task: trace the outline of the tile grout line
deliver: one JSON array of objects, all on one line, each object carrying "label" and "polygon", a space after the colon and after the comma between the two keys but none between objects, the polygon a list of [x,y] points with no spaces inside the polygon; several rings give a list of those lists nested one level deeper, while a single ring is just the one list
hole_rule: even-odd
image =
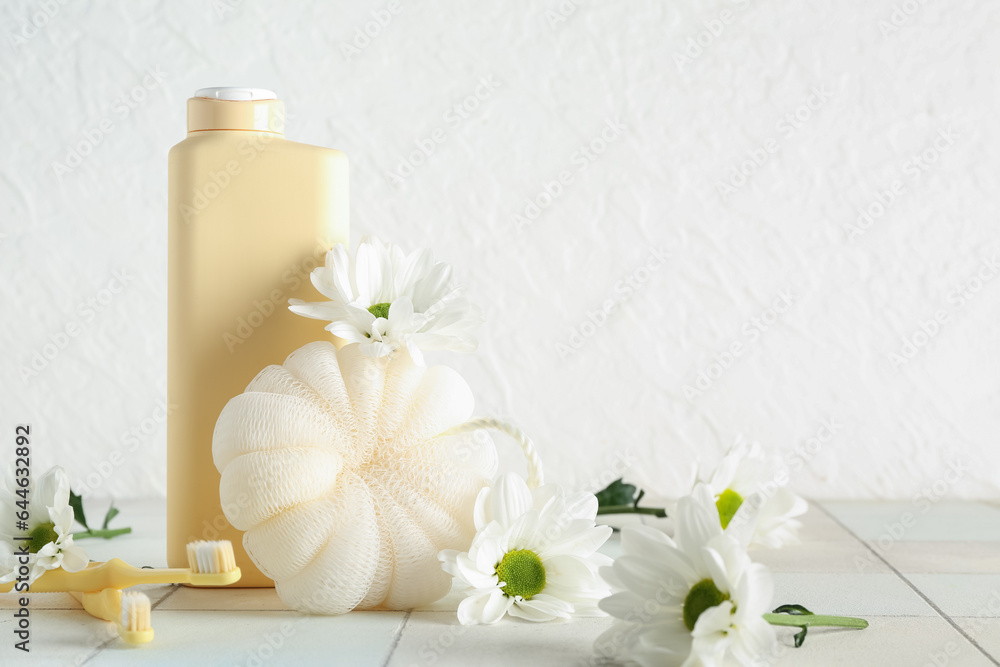
[{"label": "tile grout line", "polygon": [[382,663],[382,667],[387,667],[401,639],[401,637],[410,618],[413,610],[407,610],[398,631],[395,635],[391,644],[387,655],[384,662]]},{"label": "tile grout line", "polygon": [[179,585],[174,585],[171,591],[158,600],[155,604],[151,605],[151,611],[156,609],[166,600],[178,591],[182,587]]},{"label": "tile grout line", "polygon": [[[92,661],[94,659],[113,642],[120,638],[116,635],[98,646],[80,663],[79,663],[81,667]],[[173,586],[172,590],[162,597],[156,603],[151,605],[151,612],[157,608],[162,602],[174,594],[181,586]],[[86,610],[82,610],[86,614]],[[101,621],[106,623],[108,621]]]},{"label": "tile grout line", "polygon": [[882,562],[899,578],[962,636],[993,664],[1000,667],[1000,663],[960,626],[922,591],[918,588],[894,566],[866,541],[862,539],[844,523],[819,502],[811,501],[818,507],[832,520],[857,540],[876,558]]}]

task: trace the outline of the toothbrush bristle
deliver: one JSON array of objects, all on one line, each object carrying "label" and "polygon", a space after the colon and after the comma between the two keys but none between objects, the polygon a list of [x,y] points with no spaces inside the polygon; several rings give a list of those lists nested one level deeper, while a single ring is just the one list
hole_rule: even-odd
[{"label": "toothbrush bristle", "polygon": [[145,593],[128,591],[121,594],[121,604],[122,626],[129,631],[139,632],[151,630],[151,605],[149,597]]},{"label": "toothbrush bristle", "polygon": [[229,572],[236,568],[235,558],[231,542],[227,540],[217,541],[195,541],[187,544],[187,552],[189,567],[194,574],[219,574]]}]

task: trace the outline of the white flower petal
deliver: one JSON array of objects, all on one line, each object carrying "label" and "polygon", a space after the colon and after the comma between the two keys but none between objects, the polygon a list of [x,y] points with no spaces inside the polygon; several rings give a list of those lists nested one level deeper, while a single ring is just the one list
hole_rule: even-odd
[{"label": "white flower petal", "polygon": [[715,502],[705,484],[697,484],[691,495],[681,499],[678,504],[678,513],[675,539],[679,548],[684,552],[690,554],[698,552],[701,546],[706,544],[714,537],[723,533]]},{"label": "white flower petal", "polygon": [[703,575],[700,568],[696,568],[694,562],[667,536],[654,528],[636,525],[623,527],[621,536],[623,553],[632,554],[643,554],[662,562],[667,570],[675,573],[677,577],[692,584],[701,579]]},{"label": "white flower petal", "polygon": [[543,622],[552,620],[556,618],[570,618],[573,613],[573,606],[555,597],[540,594],[535,596],[531,600],[517,599],[509,610],[510,615],[534,622]]},{"label": "white flower petal", "polygon": [[508,597],[498,590],[493,590],[490,594],[483,608],[482,615],[482,623],[487,624],[493,624],[500,620],[509,610],[514,602],[513,598]]},{"label": "white flower petal", "polygon": [[442,564],[442,568],[447,572],[453,576],[459,576],[456,562],[458,555],[462,552],[452,549],[439,550],[438,559]]},{"label": "white flower petal", "polygon": [[572,555],[559,555],[542,560],[545,568],[546,586],[557,585],[569,588],[574,588],[592,581],[595,575],[595,569],[590,566],[583,557]]},{"label": "white flower petal", "polygon": [[389,273],[387,265],[388,258],[382,256],[377,247],[369,243],[362,242],[358,247],[356,253],[356,268],[354,276],[357,289],[357,300],[359,305],[368,308],[378,303],[383,295],[384,273]]},{"label": "white flower petal", "polygon": [[390,324],[397,322],[402,323],[414,317],[414,309],[409,297],[404,296],[398,298],[391,303],[388,316]]},{"label": "white flower petal", "polygon": [[745,457],[746,451],[746,446],[744,442],[738,441],[721,460],[709,480],[708,485],[713,496],[717,496],[721,494],[728,488],[732,488],[734,479],[736,478],[741,461]]},{"label": "white flower petal", "polygon": [[[615,634],[604,633],[594,645],[600,655],[613,655],[621,661],[649,665],[671,665],[729,667],[739,664],[753,664],[746,657],[767,655],[776,645],[773,632],[759,627],[773,591],[770,575],[764,565],[753,565],[746,552],[746,546],[722,529],[714,499],[706,484],[697,484],[693,494],[680,500],[674,513],[675,541],[648,527],[626,527],[622,532],[622,554],[611,568],[602,568],[600,572],[615,592],[599,602],[600,608],[625,623],[614,627]],[[702,612],[691,633],[683,623],[683,604],[693,584],[709,576],[720,590],[729,593],[729,599]],[[677,577],[678,585],[662,590],[671,577]]]},{"label": "white flower petal", "polygon": [[353,306],[338,307],[336,318],[324,328],[340,337],[351,340],[367,341],[373,335],[378,333],[374,326],[376,319],[374,315],[366,310],[360,309]]},{"label": "white flower petal", "polygon": [[798,542],[798,532],[802,524],[795,518],[805,513],[809,505],[804,499],[785,488],[780,488],[760,503],[755,515],[755,530],[752,537],[753,544],[770,548],[777,548]]},{"label": "white flower petal", "polygon": [[444,263],[437,263],[413,283],[410,294],[415,306],[419,307],[421,311],[432,310],[435,304],[448,296],[450,291],[448,287],[451,277],[451,267]]},{"label": "white flower petal", "polygon": [[504,553],[522,549],[531,549],[537,541],[535,537],[538,520],[538,514],[537,510],[531,510],[518,517],[506,531],[500,544]]},{"label": "white flower petal", "polygon": [[478,568],[476,562],[471,559],[467,553],[462,553],[457,556],[455,563],[455,567],[457,571],[457,575],[474,588],[486,588],[498,586],[498,578],[492,566],[486,570]]},{"label": "white flower petal", "polygon": [[289,309],[294,313],[308,318],[324,320],[330,320],[337,319],[344,316],[344,311],[343,307],[329,302],[306,302],[299,299],[289,299]]},{"label": "white flower petal", "polygon": [[608,614],[617,618],[631,622],[634,619],[641,618],[648,598],[630,590],[623,590],[615,593],[601,600],[599,604],[600,609]]},{"label": "white flower petal", "polygon": [[741,546],[745,548],[755,541],[759,534],[759,517],[758,504],[759,500],[756,495],[752,495],[747,499],[745,499],[731,519],[725,530],[726,534],[734,538]]},{"label": "white flower petal", "polygon": [[599,572],[601,577],[612,589],[619,590],[626,588],[618,576],[614,571],[613,564],[611,565],[600,567]]},{"label": "white flower petal", "polygon": [[[290,310],[302,316],[330,320],[329,331],[350,342],[367,344],[370,356],[382,356],[404,345],[417,365],[423,365],[421,350],[442,349],[471,352],[476,346],[474,331],[482,322],[482,309],[458,296],[460,292],[450,284],[451,270],[447,264],[434,262],[430,250],[419,250],[407,256],[398,247],[385,244],[375,237],[364,236],[352,258],[344,246],[338,245],[327,253],[325,266],[316,268],[311,274],[312,284],[331,301],[310,303],[290,299]],[[362,317],[356,310],[371,316],[367,309],[379,303],[390,303],[388,318],[376,324],[373,318]],[[385,343],[386,347],[370,345],[368,339]]]},{"label": "white flower petal", "polygon": [[[430,271],[434,263],[432,250],[428,249],[418,249],[405,258],[399,267],[394,278],[394,287],[397,295],[406,295],[413,299],[412,290],[416,280]],[[431,304],[418,301],[421,310],[425,310]]]},{"label": "white flower petal", "polygon": [[51,557],[43,559],[35,559],[32,564],[28,577],[29,588],[39,577],[43,576],[45,572],[58,567],[59,565],[58,561]]},{"label": "white flower petal", "polygon": [[[717,587],[723,594],[730,594],[730,574],[727,569],[727,565],[722,555],[719,551],[706,547],[702,547],[702,554],[703,560],[707,567],[709,575]],[[735,576],[731,579],[735,582]]]},{"label": "white flower petal", "polygon": [[566,498],[565,509],[568,517],[575,519],[584,519],[595,520],[598,509],[598,501],[596,497],[593,493],[579,493]]},{"label": "white flower petal", "polygon": [[800,523],[793,518],[807,511],[806,501],[783,487],[788,475],[787,464],[780,456],[767,453],[759,442],[747,443],[740,438],[727,453],[714,472],[707,484],[713,497],[717,497],[728,488],[743,497],[743,502],[726,528],[726,532],[734,536],[740,543],[773,548],[796,542]]},{"label": "white flower petal", "polygon": [[496,566],[502,559],[506,551],[503,544],[504,536],[500,531],[499,525],[494,522],[487,527],[490,531],[482,531],[475,537],[469,552],[469,557],[475,564],[475,569],[481,572],[490,572],[495,571]]},{"label": "white flower petal", "polygon": [[775,628],[758,615],[756,618],[748,618],[743,621],[730,632],[735,637],[729,648],[734,658],[744,664],[766,664],[768,656],[775,656],[777,641]]},{"label": "white flower petal", "polygon": [[[35,481],[28,504],[29,518],[29,529],[33,529],[44,523],[52,522],[55,538],[29,557],[29,581],[33,582],[46,571],[62,566],[69,571],[86,566],[88,561],[84,550],[73,544],[72,530],[74,518],[73,510],[69,504],[70,485],[68,477],[63,469],[56,465]],[[20,563],[15,551],[12,535],[3,535],[0,542],[0,583],[13,580]],[[16,501],[24,500],[15,493],[17,487],[8,486],[0,491],[0,504],[9,515],[3,522],[14,525]]]},{"label": "white flower petal", "polygon": [[621,542],[623,552],[636,553],[659,552],[663,546],[676,547],[675,542],[666,534],[649,526],[641,525],[627,525],[621,529]]},{"label": "white flower petal", "polygon": [[[650,632],[642,633],[626,653],[627,657],[642,667],[676,667],[687,664],[686,660],[691,653],[692,639],[684,627],[684,634],[675,635],[658,635]],[[696,667],[722,667],[720,666],[696,665]]]},{"label": "white flower petal", "polygon": [[486,608],[495,595],[503,598],[503,594],[497,589],[482,591],[477,591],[472,595],[463,599],[458,608],[457,613],[459,622],[463,625],[471,625],[484,623],[485,613]]},{"label": "white flower petal", "polygon": [[673,605],[683,601],[693,582],[672,570],[663,562],[646,556],[624,555],[616,559],[613,569],[618,578],[627,589],[635,591],[642,597],[655,600],[664,605]]},{"label": "white flower petal", "polygon": [[425,366],[426,364],[424,357],[419,347],[413,339],[412,337],[406,337],[406,349],[414,363],[419,366]]},{"label": "white flower petal", "polygon": [[774,592],[774,585],[773,576],[767,567],[758,563],[748,563],[742,576],[737,584],[738,598],[740,602],[738,613],[747,618],[759,618],[771,608]]},{"label": "white flower petal", "polygon": [[325,266],[314,269],[310,276],[312,282],[318,291],[335,302],[342,304],[351,303],[356,300],[356,294],[350,275],[351,262],[347,252],[347,248],[342,244],[337,244],[326,253]]},{"label": "white flower petal", "polygon": [[86,568],[89,563],[88,557],[85,551],[80,547],[72,544],[61,549],[62,556],[61,567],[68,572],[76,572]]},{"label": "white flower petal", "polygon": [[[585,556],[592,554],[606,542],[613,532],[612,528],[606,525],[595,526],[592,520],[577,519],[570,522],[559,537],[546,543],[539,555],[543,558],[558,554],[575,554]],[[542,534],[548,534],[543,527]]]},{"label": "white flower petal", "polygon": [[42,483],[44,483],[48,477],[54,486],[54,488],[48,486],[42,495],[50,502],[50,506],[55,507],[59,507],[68,506],[70,490],[70,484],[68,476],[62,467],[55,466],[43,476]]},{"label": "white flower petal", "polygon": [[497,521],[502,527],[507,528],[533,507],[531,494],[524,479],[519,475],[512,473],[506,473],[491,485],[490,489],[483,491],[477,501],[477,507],[482,502],[481,512],[486,522]]},{"label": "white flower petal", "polygon": [[55,532],[60,535],[71,533],[75,519],[73,508],[68,505],[60,507],[53,507],[49,508],[48,513],[49,520],[53,523]]},{"label": "white flower petal", "polygon": [[492,488],[488,485],[481,489],[476,498],[473,510],[473,517],[474,525],[478,531],[483,529],[490,521],[489,517],[491,513],[488,508],[489,499],[492,493]]},{"label": "white flower petal", "polygon": [[598,615],[597,602],[610,594],[610,588],[597,573],[597,566],[589,562],[588,558],[572,555],[560,555],[543,562],[546,574],[546,581],[543,593],[572,603],[576,614]]},{"label": "white flower petal", "polygon": [[731,625],[734,605],[731,600],[725,600],[718,605],[706,609],[699,615],[691,634],[695,637],[699,637],[728,631]]},{"label": "white flower petal", "polygon": [[47,542],[35,555],[36,558],[53,558],[59,554],[59,548],[56,542]]},{"label": "white flower petal", "polygon": [[[470,622],[472,617],[493,619],[507,613],[533,622],[577,615],[602,615],[597,602],[610,593],[610,588],[599,574],[599,569],[610,564],[612,559],[594,550],[610,536],[611,528],[595,526],[593,519],[567,518],[566,494],[553,484],[533,493],[520,475],[508,474],[497,479],[490,488],[482,490],[477,496],[473,516],[477,532],[467,554],[442,552],[440,556],[446,570],[458,579],[473,586],[475,602],[463,601],[462,623]],[[522,549],[531,551],[539,557],[545,570],[545,586],[529,600],[504,596],[500,587],[506,586],[495,571],[507,553]],[[571,516],[590,509],[591,503],[576,493],[571,499]],[[495,600],[488,605],[481,597],[489,590],[499,591],[507,604],[501,605]]]}]

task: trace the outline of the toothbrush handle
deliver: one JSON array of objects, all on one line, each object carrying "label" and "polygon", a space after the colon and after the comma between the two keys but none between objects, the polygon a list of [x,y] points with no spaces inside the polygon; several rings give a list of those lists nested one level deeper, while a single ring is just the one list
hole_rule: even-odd
[{"label": "toothbrush handle", "polygon": [[116,623],[121,623],[121,590],[112,588],[108,588],[98,592],[90,592],[84,593],[71,591],[71,595],[81,602],[84,609],[93,617]]},{"label": "toothbrush handle", "polygon": [[[142,569],[130,565],[119,559],[113,559],[103,563],[91,563],[86,569],[70,573],[60,568],[47,571],[29,587],[28,592],[96,592],[109,588],[120,589],[139,584],[156,584],[189,583],[191,578],[190,570],[182,568]],[[13,582],[0,586],[0,592],[7,592],[13,588]]]}]

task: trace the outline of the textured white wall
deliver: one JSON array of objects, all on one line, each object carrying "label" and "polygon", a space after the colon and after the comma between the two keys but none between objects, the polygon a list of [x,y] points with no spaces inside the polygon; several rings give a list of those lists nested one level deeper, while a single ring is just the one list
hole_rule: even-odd
[{"label": "textured white wall", "polygon": [[[997,172],[1000,4],[925,0],[594,2],[257,3],[248,1],[83,3],[5,2],[2,10],[0,162],[3,421],[10,440],[15,422],[34,425],[37,468],[60,462],[79,482],[99,469],[114,470],[94,494],[161,495],[165,489],[166,153],[184,135],[185,100],[197,87],[247,84],[277,90],[290,111],[288,138],[343,149],[352,159],[352,227],[407,246],[431,245],[455,270],[490,318],[478,355],[437,357],[463,371],[477,394],[480,412],[513,418],[539,441],[552,478],[574,485],[598,486],[611,466],[660,495],[678,494],[695,460],[710,462],[741,432],[789,456],[798,490],[815,497],[911,497],[938,482],[931,494],[997,498],[1000,487],[1000,390]],[[944,482],[950,461],[962,472]]]}]

